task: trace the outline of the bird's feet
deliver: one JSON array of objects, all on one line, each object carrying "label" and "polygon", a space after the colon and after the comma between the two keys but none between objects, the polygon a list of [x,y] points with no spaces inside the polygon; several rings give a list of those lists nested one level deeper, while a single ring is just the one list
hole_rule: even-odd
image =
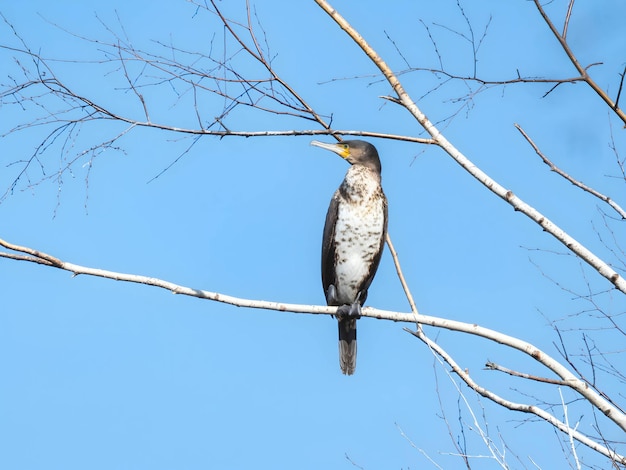
[{"label": "bird's feet", "polygon": [[342,305],[338,307],[336,316],[342,318],[346,318],[346,317],[354,319],[359,319],[361,316],[361,305],[357,298],[357,300],[351,304],[347,305]]},{"label": "bird's feet", "polygon": [[[361,295],[360,291],[355,301],[351,304],[340,305],[337,310],[336,317],[343,318],[347,317],[355,319],[359,319],[361,316],[361,305],[360,301]],[[328,288],[326,293],[326,297],[327,305],[337,305],[338,302],[336,288],[332,283]]]}]

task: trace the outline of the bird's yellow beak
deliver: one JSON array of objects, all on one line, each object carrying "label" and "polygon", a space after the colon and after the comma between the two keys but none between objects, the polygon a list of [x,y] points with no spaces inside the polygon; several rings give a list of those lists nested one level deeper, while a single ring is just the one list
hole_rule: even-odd
[{"label": "bird's yellow beak", "polygon": [[350,150],[348,144],[338,143],[326,143],[314,140],[310,144],[324,149],[329,150],[337,154],[342,158],[347,159],[350,155]]}]

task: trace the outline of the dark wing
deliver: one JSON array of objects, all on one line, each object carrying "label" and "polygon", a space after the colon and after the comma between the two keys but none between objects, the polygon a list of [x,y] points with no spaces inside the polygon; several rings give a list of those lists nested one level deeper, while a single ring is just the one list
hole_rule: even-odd
[{"label": "dark wing", "polygon": [[361,306],[365,303],[367,296],[367,291],[373,280],[378,268],[382,255],[384,247],[388,223],[388,205],[386,197],[381,189],[381,196],[383,200],[383,217],[384,215],[383,229],[379,244],[379,248],[372,261],[369,273],[359,288],[361,295],[359,299]]},{"label": "dark wing", "polygon": [[323,234],[321,266],[322,281],[325,297],[330,284],[336,285],[336,276],[335,267],[336,263],[335,256],[335,245],[334,241],[339,202],[339,191],[336,191],[332,198],[327,212]]}]

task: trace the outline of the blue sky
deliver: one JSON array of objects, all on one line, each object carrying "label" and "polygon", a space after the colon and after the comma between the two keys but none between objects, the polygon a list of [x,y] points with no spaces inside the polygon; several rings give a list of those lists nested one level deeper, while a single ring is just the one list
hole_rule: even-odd
[{"label": "blue sky", "polygon": [[[0,389],[0,468],[19,469],[355,468],[437,468],[464,468],[452,441],[466,439],[471,455],[489,455],[479,436],[458,423],[474,424],[455,387],[429,350],[395,323],[361,319],[356,375],[344,378],[338,367],[336,322],[328,317],[243,309],[173,294],[155,288],[71,274],[32,264],[0,259],[0,369],[4,384]],[[88,123],[63,149],[58,141],[41,158],[44,173],[34,166],[0,205],[0,237],[81,265],[157,277],[183,285],[246,298],[306,304],[323,304],[319,267],[321,236],[327,204],[347,169],[344,160],[309,145],[311,137],[225,138],[203,137],[186,153],[191,137],[149,129],[133,129],[115,144],[122,150],[82,156],[59,180],[54,176],[65,161],[126,128],[111,122]],[[372,139],[381,154],[384,186],[389,202],[389,230],[421,313],[475,323],[520,337],[558,357],[558,338],[549,323],[558,320],[573,354],[581,353],[579,327],[606,327],[593,311],[575,293],[608,289],[608,285],[533,224],[483,188],[448,157],[434,147]],[[441,124],[447,137],[481,168],[609,261],[615,260],[596,232],[610,239],[594,200],[547,170],[512,125],[518,122],[559,166],[622,203],[625,183],[619,177],[608,135],[611,124],[618,148],[624,148],[624,130],[595,95],[581,84],[561,86],[542,99],[550,85],[507,86],[480,92],[466,105],[467,85],[446,82],[425,71],[400,75],[405,86],[432,121]],[[140,120],[143,111],[114,62],[101,63],[103,45],[79,38],[113,41],[103,24],[129,39],[139,50],[159,50],[155,40],[195,51],[221,47],[222,30],[213,17],[185,2],[110,2],[35,1],[4,6],[1,11],[33,50],[50,59],[56,74],[82,94]],[[365,57],[314,3],[268,1],[255,4],[279,72],[318,112],[333,116],[334,128],[424,136],[407,112],[379,97],[391,92]],[[421,2],[389,9],[378,2],[338,2],[334,5],[396,70],[437,67],[439,62],[424,24],[431,30],[446,69],[464,76],[473,73],[472,48],[455,31],[469,32],[455,1],[448,0],[427,5]],[[531,3],[490,1],[464,5],[477,37],[490,24],[478,56],[478,75],[494,80],[525,76],[575,76],[573,69]],[[547,425],[497,407],[460,386],[475,414],[514,468],[565,468],[558,435]],[[528,359],[480,339],[446,331],[428,330],[477,380],[514,401],[560,403],[558,390],[482,370],[487,360],[540,376],[548,373]],[[623,3],[613,1],[610,7],[578,2],[574,11],[568,39],[583,63],[604,62],[590,70],[614,96],[624,64]],[[42,115],[31,103],[21,107],[2,104],[0,194],[13,183],[20,166],[47,134],[45,127],[4,135],[8,130]],[[153,122],[192,127],[198,122],[188,98],[165,85],[144,89]],[[368,297],[369,306],[405,312],[409,310],[387,251]],[[314,129],[311,123],[241,110],[228,117],[227,125],[234,130]],[[2,50],[2,85],[20,76],[15,52]],[[588,338],[613,352],[624,342],[610,331],[588,331]],[[593,298],[609,312],[624,312],[624,298],[616,293]],[[593,431],[594,420],[589,408],[571,408],[583,432]],[[222,101],[206,97],[200,112],[208,121],[221,111]],[[223,8],[234,18],[244,19],[245,2],[231,2]],[[7,26],[2,24],[2,44],[19,45]],[[548,12],[561,19],[567,4],[554,1]],[[476,458],[474,468],[498,468],[493,460]],[[619,241],[624,228],[610,220],[608,225]],[[603,388],[616,390],[614,378],[603,376]],[[585,462],[602,465],[606,462],[584,453]],[[258,73],[241,58],[241,70]]]}]

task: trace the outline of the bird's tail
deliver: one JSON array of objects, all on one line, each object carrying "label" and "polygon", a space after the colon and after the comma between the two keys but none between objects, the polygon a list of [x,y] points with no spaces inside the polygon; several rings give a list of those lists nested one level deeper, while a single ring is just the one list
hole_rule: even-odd
[{"label": "bird's tail", "polygon": [[351,375],[354,373],[356,366],[357,346],[356,331],[356,319],[343,318],[338,320],[339,338],[339,351],[340,367],[344,375]]}]

